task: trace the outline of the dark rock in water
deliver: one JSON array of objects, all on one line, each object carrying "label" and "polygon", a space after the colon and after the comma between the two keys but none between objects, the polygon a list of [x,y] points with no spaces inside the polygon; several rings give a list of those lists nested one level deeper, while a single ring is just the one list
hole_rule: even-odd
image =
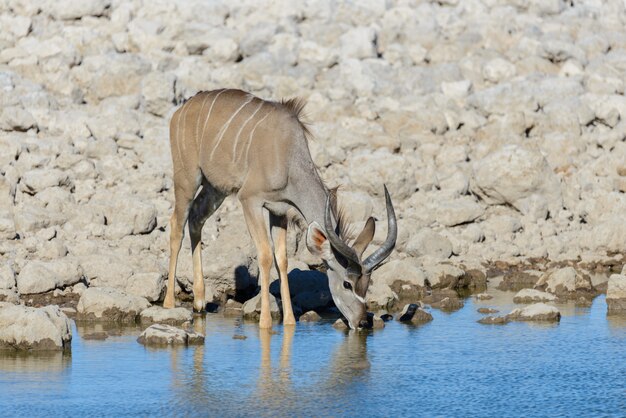
[{"label": "dark rock in water", "polygon": [[368,324],[367,329],[381,329],[385,327],[385,324],[381,317],[370,312],[367,313],[367,318]]},{"label": "dark rock in water", "polygon": [[416,304],[406,304],[398,316],[398,321],[405,322],[405,321],[409,321],[414,317],[415,313],[419,306]]},{"label": "dark rock in water", "polygon": [[346,322],[343,318],[338,318],[333,325],[334,328],[340,330],[348,330],[349,328],[348,324]]},{"label": "dark rock in water", "polygon": [[433,320],[433,318],[431,314],[423,309],[417,304],[407,304],[403,309],[398,316],[398,320],[402,322],[410,322],[414,324],[421,324],[429,322]]},{"label": "dark rock in water", "polygon": [[486,324],[499,325],[507,324],[510,320],[505,316],[500,316],[496,317],[492,316],[488,316],[479,320],[478,322],[482,324]]},{"label": "dark rock in water", "polygon": [[489,300],[493,298],[493,296],[486,293],[481,293],[474,295],[474,297],[477,300]]},{"label": "dark rock in water", "polygon": [[105,332],[92,332],[94,333],[89,333],[82,336],[83,340],[105,340],[110,336]]},{"label": "dark rock in water", "polygon": [[533,288],[540,278],[539,273],[529,272],[511,272],[506,274],[502,280],[497,287],[498,290],[509,291],[518,291],[525,288]]},{"label": "dark rock in water", "polygon": [[299,319],[300,322],[317,322],[321,320],[320,314],[316,314],[318,313],[314,311],[308,311],[300,316]]},{"label": "dark rock in water", "polygon": [[231,338],[238,340],[243,340],[247,339],[247,336],[243,335],[233,335],[233,337]]},{"label": "dark rock in water", "polygon": [[491,308],[480,308],[476,311],[482,314],[487,314],[498,313],[499,311],[499,310]]},{"label": "dark rock in water", "polygon": [[393,320],[393,315],[387,313],[380,316],[380,317],[383,321],[387,322],[391,320]]},{"label": "dark rock in water", "polygon": [[181,345],[203,344],[205,337],[202,335],[197,333],[184,330],[170,325],[160,324],[156,324],[149,327],[141,334],[137,340],[140,344],[154,346]]}]

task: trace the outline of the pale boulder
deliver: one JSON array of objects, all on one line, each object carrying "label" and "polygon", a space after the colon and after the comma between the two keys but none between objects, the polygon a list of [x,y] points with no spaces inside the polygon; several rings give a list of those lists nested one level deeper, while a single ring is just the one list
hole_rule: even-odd
[{"label": "pale boulder", "polygon": [[505,317],[509,320],[518,321],[539,321],[556,322],[560,321],[561,314],[557,308],[543,303],[534,303],[536,304],[529,305],[523,308],[519,308],[512,311]]},{"label": "pale boulder", "polygon": [[128,295],[118,290],[111,288],[88,288],[83,293],[77,305],[77,319],[88,321],[125,322],[134,323],[142,311],[150,307],[150,303],[146,299],[141,297]]},{"label": "pale boulder", "polygon": [[513,299],[514,303],[524,303],[547,302],[551,302],[556,300],[556,296],[550,293],[539,291],[535,289],[522,289],[515,295]]},{"label": "pale boulder", "polygon": [[72,337],[70,321],[57,305],[47,306],[40,308],[35,308],[4,303],[0,303],[0,350],[35,350],[39,351],[56,350],[69,350]]},{"label": "pale boulder", "polygon": [[129,278],[126,287],[126,291],[128,294],[146,298],[148,301],[153,302],[159,301],[164,296],[165,286],[165,278],[163,274],[156,272],[147,272],[145,273],[136,273]]},{"label": "pale boulder", "polygon": [[159,324],[154,324],[149,327],[139,336],[137,340],[140,344],[148,346],[160,346],[183,345],[188,345],[203,344],[205,339],[203,335],[193,332],[184,330],[171,325]]},{"label": "pale boulder", "polygon": [[616,314],[626,314],[626,275],[623,268],[622,274],[614,274],[610,276],[607,287],[607,294],[606,299],[609,315]]},{"label": "pale boulder", "polygon": [[34,294],[47,292],[59,288],[64,288],[78,283],[83,277],[82,269],[77,262],[63,259],[51,261],[28,261],[22,268],[17,278],[17,288],[21,294]]},{"label": "pale boulder", "polygon": [[170,309],[166,309],[159,306],[152,306],[140,312],[140,319],[141,323],[154,323],[174,325],[192,321],[193,319],[192,313],[187,309],[180,307]]},{"label": "pale boulder", "polygon": [[538,219],[545,219],[549,211],[553,216],[563,207],[563,201],[560,182],[541,154],[534,150],[517,145],[507,145],[494,152],[489,154],[474,164],[474,172],[472,190],[489,204],[510,204],[523,214]]}]

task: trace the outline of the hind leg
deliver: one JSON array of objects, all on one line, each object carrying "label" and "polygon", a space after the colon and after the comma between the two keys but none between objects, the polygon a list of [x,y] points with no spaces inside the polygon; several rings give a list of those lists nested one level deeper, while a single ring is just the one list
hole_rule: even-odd
[{"label": "hind leg", "polygon": [[199,185],[199,183],[191,187],[185,187],[175,182],[175,205],[173,213],[170,219],[170,254],[169,269],[166,295],[163,303],[163,307],[168,308],[175,308],[175,279],[176,275],[177,261],[184,235],[184,228],[191,203]]},{"label": "hind leg", "polygon": [[206,305],[205,294],[205,287],[202,268],[201,247],[201,234],[203,226],[206,221],[223,202],[225,195],[221,193],[214,188],[207,182],[203,182],[202,188],[200,192],[193,201],[189,214],[189,231],[191,244],[193,264],[193,286],[194,300],[193,307],[194,311],[199,312],[203,311]]}]

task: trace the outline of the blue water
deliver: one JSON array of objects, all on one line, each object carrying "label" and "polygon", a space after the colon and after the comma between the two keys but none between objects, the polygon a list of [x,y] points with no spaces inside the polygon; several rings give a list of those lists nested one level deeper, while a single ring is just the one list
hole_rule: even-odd
[{"label": "blue water", "polygon": [[[482,325],[476,322],[482,315],[475,311],[478,306],[496,306],[506,313],[513,306],[509,300],[475,301],[468,299],[463,310],[449,314],[433,310],[434,322],[417,327],[390,321],[384,330],[366,333],[346,333],[333,329],[328,321],[315,324],[299,324],[295,331],[276,325],[274,335],[259,331],[255,324],[210,314],[196,322],[195,329],[204,329],[207,337],[204,346],[173,349],[147,349],[137,343],[138,329],[129,329],[104,341],[82,340],[81,335],[93,330],[74,327],[71,355],[21,356],[0,353],[0,409],[2,416],[315,416],[525,416],[609,416],[626,417],[626,319],[606,318],[606,303],[601,295],[589,309],[558,305],[564,316],[559,324],[510,323],[504,326]],[[246,335],[246,340],[233,339],[233,335]]]}]

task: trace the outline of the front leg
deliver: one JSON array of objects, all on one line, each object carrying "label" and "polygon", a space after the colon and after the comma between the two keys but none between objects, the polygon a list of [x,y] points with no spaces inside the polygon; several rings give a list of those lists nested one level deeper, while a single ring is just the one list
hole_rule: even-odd
[{"label": "front leg", "polygon": [[261,312],[259,326],[263,329],[268,329],[272,327],[272,321],[270,309],[270,295],[269,291],[270,271],[272,264],[272,255],[270,243],[264,219],[262,204],[255,199],[241,200],[244,215],[248,229],[256,248],[259,268],[259,276],[261,288]]},{"label": "front leg", "polygon": [[287,216],[277,216],[270,213],[270,226],[272,239],[274,246],[274,255],[277,268],[279,275],[280,285],[280,289],[283,311],[283,325],[295,325],[296,323],[292,307],[288,279],[287,237]]}]

